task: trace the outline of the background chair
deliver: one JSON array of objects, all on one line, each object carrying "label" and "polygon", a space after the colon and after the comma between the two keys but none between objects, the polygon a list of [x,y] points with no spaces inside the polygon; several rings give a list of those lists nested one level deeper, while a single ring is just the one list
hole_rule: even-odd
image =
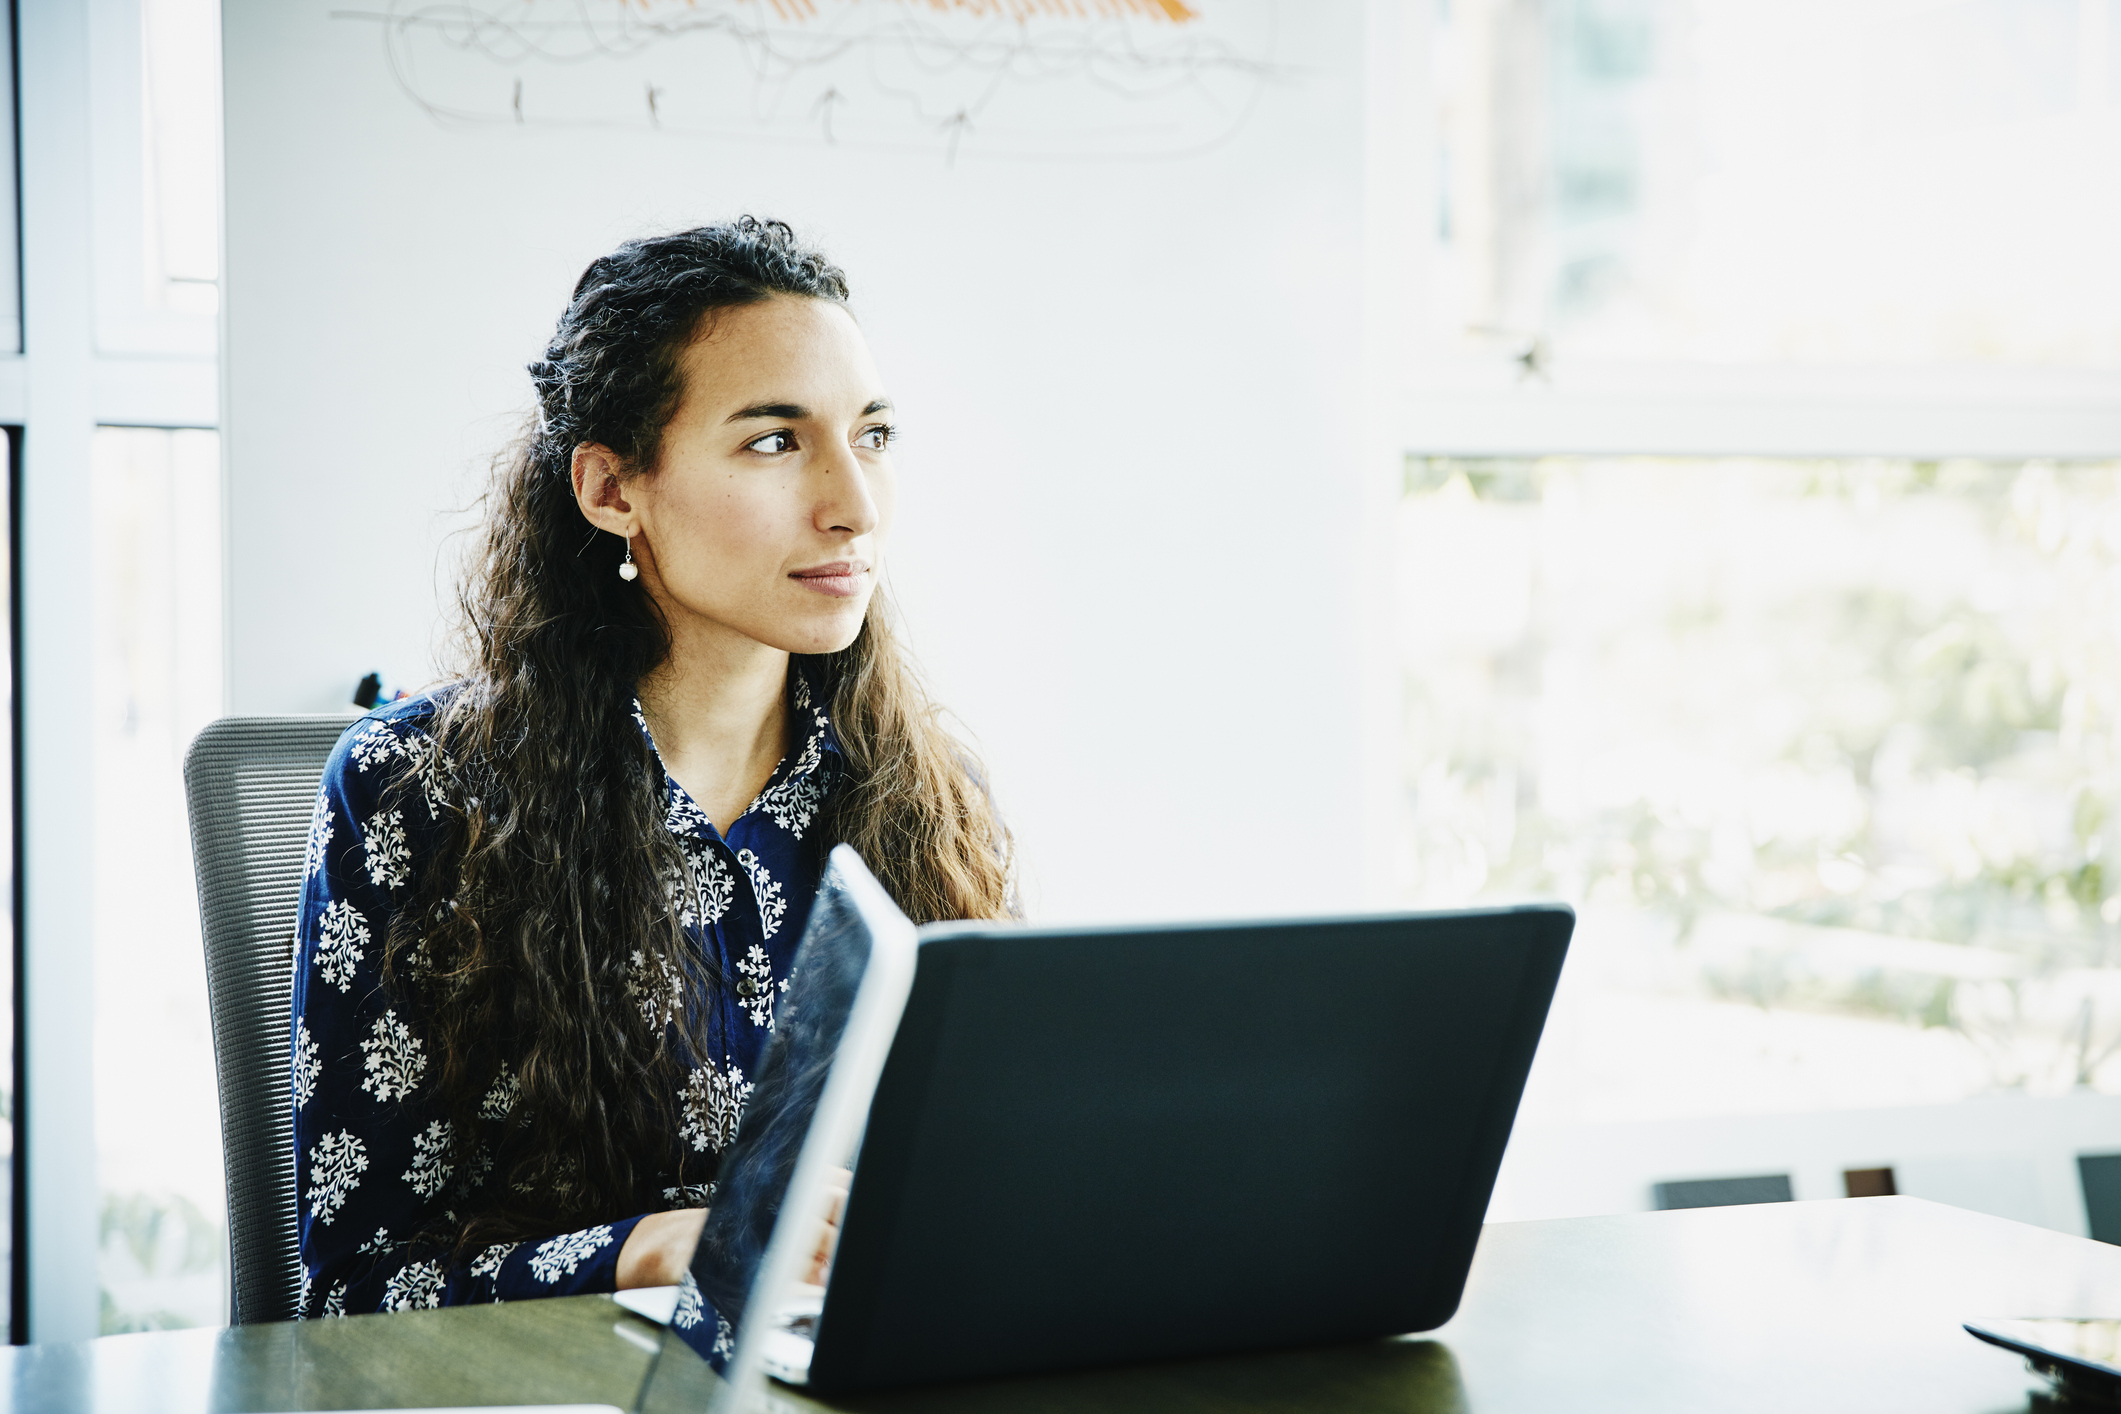
[{"label": "background chair", "polygon": [[205,727],[188,750],[185,774],[216,1057],[231,1253],[231,1321],[236,1324],[294,1318],[300,1283],[290,1075],[291,954],[308,830],[324,763],[349,721],[345,716],[224,718]]}]

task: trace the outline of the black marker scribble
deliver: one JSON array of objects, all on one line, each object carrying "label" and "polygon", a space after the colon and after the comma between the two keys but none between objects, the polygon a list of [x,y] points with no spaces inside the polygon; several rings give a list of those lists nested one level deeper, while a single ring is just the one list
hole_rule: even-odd
[{"label": "black marker scribble", "polygon": [[[768,19],[755,0],[696,0],[682,5],[620,0],[467,0],[461,4],[388,0],[379,8],[332,11],[333,20],[374,24],[396,85],[434,120],[447,125],[628,126],[890,150],[928,150],[945,158],[1169,158],[1207,150],[1234,135],[1267,87],[1297,80],[1297,69],[1272,61],[1276,0],[1194,0],[1177,8],[1184,21],[1085,16],[1011,18],[1005,3],[990,3],[936,15],[884,0],[801,0],[802,9]],[[654,55],[654,76],[625,68]]]}]

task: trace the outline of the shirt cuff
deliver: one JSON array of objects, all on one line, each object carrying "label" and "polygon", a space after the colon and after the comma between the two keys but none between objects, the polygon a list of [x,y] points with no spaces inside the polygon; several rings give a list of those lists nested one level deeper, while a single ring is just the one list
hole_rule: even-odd
[{"label": "shirt cuff", "polygon": [[469,1275],[474,1281],[490,1282],[489,1294],[469,1292],[471,1300],[505,1301],[615,1292],[619,1252],[644,1214],[540,1240],[534,1239],[487,1248],[469,1263]]}]

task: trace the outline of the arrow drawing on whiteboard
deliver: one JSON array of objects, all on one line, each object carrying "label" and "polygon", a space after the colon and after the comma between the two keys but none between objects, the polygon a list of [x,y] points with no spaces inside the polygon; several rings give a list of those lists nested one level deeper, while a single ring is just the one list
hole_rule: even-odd
[{"label": "arrow drawing on whiteboard", "polygon": [[1169,158],[1212,149],[1239,129],[1269,90],[1302,82],[1302,71],[1275,59],[1279,27],[1301,28],[1314,13],[1304,0],[450,0],[384,0],[373,8],[333,10],[333,20],[373,26],[392,79],[409,99],[442,125],[629,126],[730,137],[936,153],[946,159]]},{"label": "arrow drawing on whiteboard", "polygon": [[829,87],[819,97],[812,111],[818,114],[821,120],[821,128],[825,141],[829,144],[835,141],[832,130],[832,110],[835,105],[845,101],[845,96],[835,87]]},{"label": "arrow drawing on whiteboard", "polygon": [[949,142],[946,160],[950,165],[954,165],[960,139],[973,128],[970,113],[962,109],[943,122],[940,126],[948,135]]}]

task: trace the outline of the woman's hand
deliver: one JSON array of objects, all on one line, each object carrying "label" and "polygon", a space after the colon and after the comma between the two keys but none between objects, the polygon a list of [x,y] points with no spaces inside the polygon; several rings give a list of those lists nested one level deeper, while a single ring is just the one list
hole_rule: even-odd
[{"label": "woman's hand", "polygon": [[[618,1290],[677,1284],[689,1268],[707,1216],[707,1209],[682,1209],[652,1214],[640,1219],[620,1250],[616,1280]],[[802,1280],[813,1285],[823,1285],[837,1244],[839,1225],[852,1180],[851,1171],[835,1168],[827,1179],[827,1202]]]},{"label": "woman's hand", "polygon": [[616,1283],[618,1290],[678,1284],[689,1267],[707,1216],[707,1209],[697,1208],[652,1213],[638,1221],[621,1248],[616,1271]]}]

